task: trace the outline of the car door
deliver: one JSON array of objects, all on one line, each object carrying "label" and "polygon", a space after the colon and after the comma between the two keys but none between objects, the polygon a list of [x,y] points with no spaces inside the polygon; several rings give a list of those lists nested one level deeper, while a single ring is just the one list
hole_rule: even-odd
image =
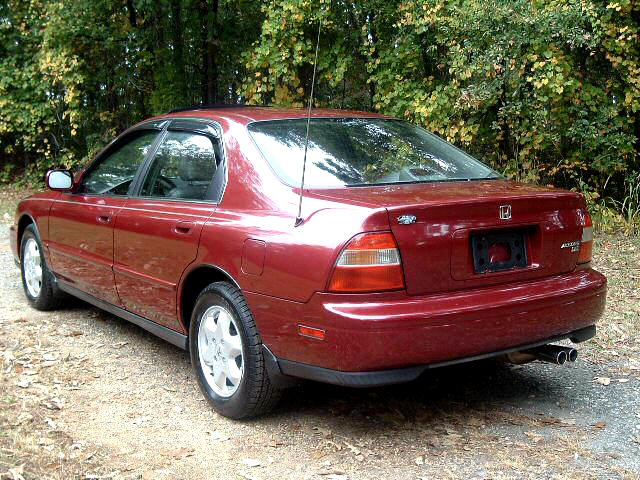
[{"label": "car door", "polygon": [[82,176],[80,185],[74,193],[63,193],[52,204],[49,222],[49,245],[51,268],[60,280],[95,297],[115,305],[119,305],[112,268],[113,264],[113,229],[115,217],[123,205],[137,173],[152,150],[159,133],[158,129],[141,128],[124,135],[96,159]]},{"label": "car door", "polygon": [[224,169],[218,135],[213,128],[191,120],[173,120],[164,134],[155,156],[150,160],[140,181],[135,195],[128,199],[117,216],[114,232],[114,272],[118,294],[127,310],[178,331],[183,331],[178,319],[177,300],[177,287],[184,271],[197,255],[201,231],[204,224],[214,211],[225,180]]}]

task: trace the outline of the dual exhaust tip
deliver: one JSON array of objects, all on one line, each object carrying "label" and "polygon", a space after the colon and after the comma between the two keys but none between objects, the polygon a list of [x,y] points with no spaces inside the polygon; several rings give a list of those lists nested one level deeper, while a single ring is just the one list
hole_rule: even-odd
[{"label": "dual exhaust tip", "polygon": [[578,354],[577,350],[573,348],[555,345],[544,345],[525,350],[518,352],[514,352],[506,354],[507,360],[511,363],[520,364],[529,362],[537,359],[551,364],[561,365],[567,362],[574,362],[577,360]]}]

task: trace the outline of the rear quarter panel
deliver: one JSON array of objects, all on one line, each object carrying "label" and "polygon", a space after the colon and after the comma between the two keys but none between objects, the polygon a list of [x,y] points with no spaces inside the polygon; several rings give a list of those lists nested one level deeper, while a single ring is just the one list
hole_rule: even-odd
[{"label": "rear quarter panel", "polygon": [[[302,216],[305,220],[299,227],[295,226],[300,190],[285,185],[279,181],[260,153],[250,137],[245,125],[222,119],[223,137],[229,170],[228,182],[223,199],[203,228],[198,256],[194,265],[212,265],[222,269],[230,275],[244,291],[253,292],[299,302],[307,301],[314,292],[323,290],[339,251],[350,238],[360,232],[388,229],[388,216],[384,208],[375,209],[364,207],[350,206],[323,199],[304,197]],[[255,248],[247,261],[262,263],[259,269],[254,264],[242,270],[243,250],[247,239],[264,243],[264,259],[255,259]]]}]

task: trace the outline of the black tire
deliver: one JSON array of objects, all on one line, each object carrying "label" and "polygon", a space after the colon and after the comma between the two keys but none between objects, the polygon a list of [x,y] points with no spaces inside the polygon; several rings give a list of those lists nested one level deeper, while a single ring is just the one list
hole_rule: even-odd
[{"label": "black tire", "polygon": [[[262,342],[251,313],[245,300],[239,289],[227,282],[217,282],[209,285],[198,296],[192,315],[189,336],[190,356],[201,390],[215,411],[224,416],[233,419],[249,418],[267,413],[278,403],[282,391],[273,385],[268,374],[262,349]],[[221,396],[212,389],[205,377],[207,367],[201,364],[198,337],[203,316],[208,309],[215,306],[222,307],[232,315],[242,346],[242,361],[244,370],[236,390],[229,396]]]},{"label": "black tire", "polygon": [[[66,296],[58,287],[54,277],[47,265],[44,257],[42,245],[38,235],[33,224],[26,227],[21,239],[20,252],[20,265],[23,288],[27,299],[30,305],[37,310],[46,311],[57,309],[61,306]],[[41,282],[39,292],[35,295],[30,292],[25,275],[25,247],[31,241],[35,241],[37,245],[40,258],[41,276]]]}]

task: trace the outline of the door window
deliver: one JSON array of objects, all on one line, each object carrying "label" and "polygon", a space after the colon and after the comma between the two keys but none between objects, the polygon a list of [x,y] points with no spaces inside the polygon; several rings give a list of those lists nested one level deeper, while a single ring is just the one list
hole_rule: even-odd
[{"label": "door window", "polygon": [[97,163],[85,176],[83,180],[82,192],[90,194],[119,195],[126,195],[139,167],[140,167],[159,133],[155,131],[144,130],[135,132],[111,153]]},{"label": "door window", "polygon": [[216,170],[216,158],[214,144],[210,138],[206,136],[188,132],[170,131],[159,148],[143,184],[140,194],[142,196],[179,199],[200,200],[207,199],[210,186]]}]

